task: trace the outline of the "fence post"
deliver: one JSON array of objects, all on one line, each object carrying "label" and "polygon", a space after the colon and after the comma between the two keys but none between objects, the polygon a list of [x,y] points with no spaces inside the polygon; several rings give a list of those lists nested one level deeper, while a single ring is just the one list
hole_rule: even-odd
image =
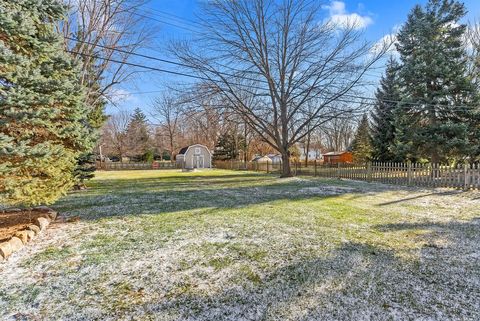
[{"label": "fence post", "polygon": [[367,163],[367,182],[371,182],[372,180],[372,163],[373,162],[369,161]]},{"label": "fence post", "polygon": [[412,183],[412,164],[411,160],[408,160],[407,163],[407,184],[410,186]]},{"label": "fence post", "polygon": [[267,159],[266,166],[266,172],[269,173],[269,162]]},{"label": "fence post", "polygon": [[314,177],[318,176],[317,175],[317,162],[315,158],[314,163]]},{"label": "fence post", "polygon": [[466,161],[463,166],[464,166],[464,188],[465,190],[469,188],[469,184],[470,178],[468,174],[469,174],[468,171],[468,166]]}]

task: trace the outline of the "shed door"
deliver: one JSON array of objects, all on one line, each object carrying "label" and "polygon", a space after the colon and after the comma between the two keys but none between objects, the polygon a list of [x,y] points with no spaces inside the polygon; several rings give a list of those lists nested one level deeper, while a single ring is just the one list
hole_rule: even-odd
[{"label": "shed door", "polygon": [[204,168],[204,156],[202,155],[195,155],[194,158],[194,168]]}]

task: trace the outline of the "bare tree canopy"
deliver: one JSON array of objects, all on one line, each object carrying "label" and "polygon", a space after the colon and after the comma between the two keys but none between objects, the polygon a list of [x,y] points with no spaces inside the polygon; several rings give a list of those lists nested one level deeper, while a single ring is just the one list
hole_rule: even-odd
[{"label": "bare tree canopy", "polygon": [[121,111],[109,117],[106,124],[102,129],[102,133],[101,138],[99,145],[106,147],[104,151],[107,154],[115,155],[119,157],[120,161],[126,156],[128,149],[128,141],[127,130],[129,122],[130,122],[131,114],[125,111]]},{"label": "bare tree canopy", "polygon": [[253,130],[282,155],[284,166],[282,176],[291,176],[289,164],[289,148],[319,126],[341,115],[354,112],[354,105],[334,103],[343,97],[347,97],[361,87],[364,74],[388,50],[388,44],[379,47],[363,41],[361,31],[355,21],[339,25],[321,18],[319,1],[307,0],[212,0],[205,3],[201,17],[203,32],[192,44],[178,43],[172,47],[173,54],[195,73],[210,81],[210,86],[227,100],[228,107],[239,113]]},{"label": "bare tree canopy", "polygon": [[174,162],[175,153],[179,147],[179,142],[181,134],[181,124],[184,113],[182,102],[168,94],[164,94],[153,101],[152,106],[152,116],[158,121],[162,134],[168,139],[168,151],[170,155],[170,160]]},{"label": "bare tree canopy", "polygon": [[82,83],[89,87],[89,99],[100,97],[113,102],[112,97],[114,86],[132,79],[138,71],[126,64],[138,50],[145,47],[150,41],[155,33],[146,23],[143,15],[139,13],[146,0],[63,0],[70,9],[70,13],[67,20],[61,23],[59,27],[64,36],[66,49],[78,60],[82,69]]}]

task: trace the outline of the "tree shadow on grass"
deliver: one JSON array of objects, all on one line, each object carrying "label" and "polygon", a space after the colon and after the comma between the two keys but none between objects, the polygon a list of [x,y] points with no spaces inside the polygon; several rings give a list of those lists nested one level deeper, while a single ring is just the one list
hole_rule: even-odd
[{"label": "tree shadow on grass", "polygon": [[[179,314],[182,320],[366,320],[480,320],[480,250],[478,246],[480,239],[480,217],[466,222],[382,225],[377,227],[379,232],[425,229],[431,231],[422,237],[426,244],[415,253],[415,258],[406,258],[398,254],[402,249],[387,249],[373,245],[351,242],[345,243],[333,251],[321,256],[296,258],[265,274],[260,281],[249,281],[249,275],[240,275],[241,285],[226,284],[220,291],[211,293],[197,293],[193,290],[156,302],[148,302],[138,308],[144,312],[154,314]],[[436,243],[444,246],[430,246]]]},{"label": "tree shadow on grass", "polygon": [[246,174],[228,175],[202,175],[188,176],[179,174],[172,176],[164,176],[141,178],[124,179],[112,178],[104,179],[91,183],[91,188],[98,192],[111,191],[122,192],[123,189],[126,192],[137,189],[155,189],[160,190],[164,189],[195,188],[207,184],[211,186],[234,184],[243,184],[251,182],[258,182],[260,178],[266,179],[268,178],[273,180],[277,177],[251,173],[244,173]]},{"label": "tree shadow on grass", "polygon": [[207,209],[230,209],[280,200],[296,200],[334,196],[352,192],[362,192],[358,189],[344,188],[345,184],[325,183],[318,180],[284,180],[271,176],[252,174],[246,175],[198,176],[174,178],[170,177],[162,178],[122,179],[96,182],[90,190],[74,193],[56,203],[55,208],[68,216],[78,216],[86,220],[117,216],[125,216],[141,214],[160,214],[184,211]]},{"label": "tree shadow on grass", "polygon": [[[88,220],[109,217],[118,217],[143,214],[160,214],[185,211],[208,209],[230,209],[283,200],[296,201],[304,199],[325,198],[346,194],[350,194],[352,199],[383,192],[389,189],[388,185],[376,186],[361,182],[353,182],[338,180],[328,180],[315,178],[303,179],[280,179],[273,175],[247,173],[224,175],[183,175],[183,174],[135,179],[104,179],[93,182],[90,190],[73,193],[68,197],[59,201],[54,207],[67,216],[78,216],[82,219]],[[412,197],[400,197],[396,200],[379,204],[381,206],[389,205],[436,194],[447,195],[458,192],[454,191],[448,192],[430,193]],[[391,186],[394,191],[410,191],[408,187]]]}]

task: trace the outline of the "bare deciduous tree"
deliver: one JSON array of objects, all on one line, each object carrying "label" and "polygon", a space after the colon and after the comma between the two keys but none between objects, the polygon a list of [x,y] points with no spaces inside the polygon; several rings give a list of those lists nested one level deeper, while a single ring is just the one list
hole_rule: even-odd
[{"label": "bare deciduous tree", "polygon": [[[375,47],[361,40],[362,33],[353,20],[350,24],[337,25],[330,21],[324,21],[320,14],[320,6],[316,0],[212,0],[205,3],[205,9],[201,16],[204,31],[200,37],[189,44],[179,43],[173,46],[172,53],[192,71],[201,76],[228,102],[229,108],[240,114],[250,127],[267,143],[282,154],[283,164],[283,176],[291,176],[289,161],[289,148],[312,131],[338,116],[352,111],[352,106],[342,105],[341,109],[331,103],[354,92],[360,85],[364,75],[388,48],[388,44]],[[315,106],[310,113],[307,106]]]},{"label": "bare deciduous tree", "polygon": [[94,106],[101,100],[107,99],[113,104],[115,95],[114,87],[131,79],[139,71],[126,64],[133,58],[132,53],[146,46],[150,41],[154,34],[153,30],[144,22],[144,15],[140,14],[139,10],[146,0],[63,0],[70,9],[69,17],[58,27],[64,36],[66,49],[76,58],[82,70],[82,76],[81,81],[88,89],[87,97],[89,105]]},{"label": "bare deciduous tree", "polygon": [[184,112],[182,103],[170,96],[166,94],[155,99],[152,105],[152,115],[159,123],[158,125],[168,140],[168,150],[172,162],[174,161],[175,153],[179,147],[178,145],[182,120],[184,115]]},{"label": "bare deciduous tree", "polygon": [[345,150],[350,147],[355,134],[356,126],[357,121],[356,121],[355,117],[338,117],[326,123],[317,133],[317,134],[322,142],[322,144],[327,150],[332,151],[341,151]]},{"label": "bare deciduous tree", "polygon": [[127,129],[132,115],[125,111],[121,111],[117,113],[110,116],[102,130],[100,145],[104,146],[104,153],[112,155],[117,155],[121,161],[128,151],[128,144]]}]

